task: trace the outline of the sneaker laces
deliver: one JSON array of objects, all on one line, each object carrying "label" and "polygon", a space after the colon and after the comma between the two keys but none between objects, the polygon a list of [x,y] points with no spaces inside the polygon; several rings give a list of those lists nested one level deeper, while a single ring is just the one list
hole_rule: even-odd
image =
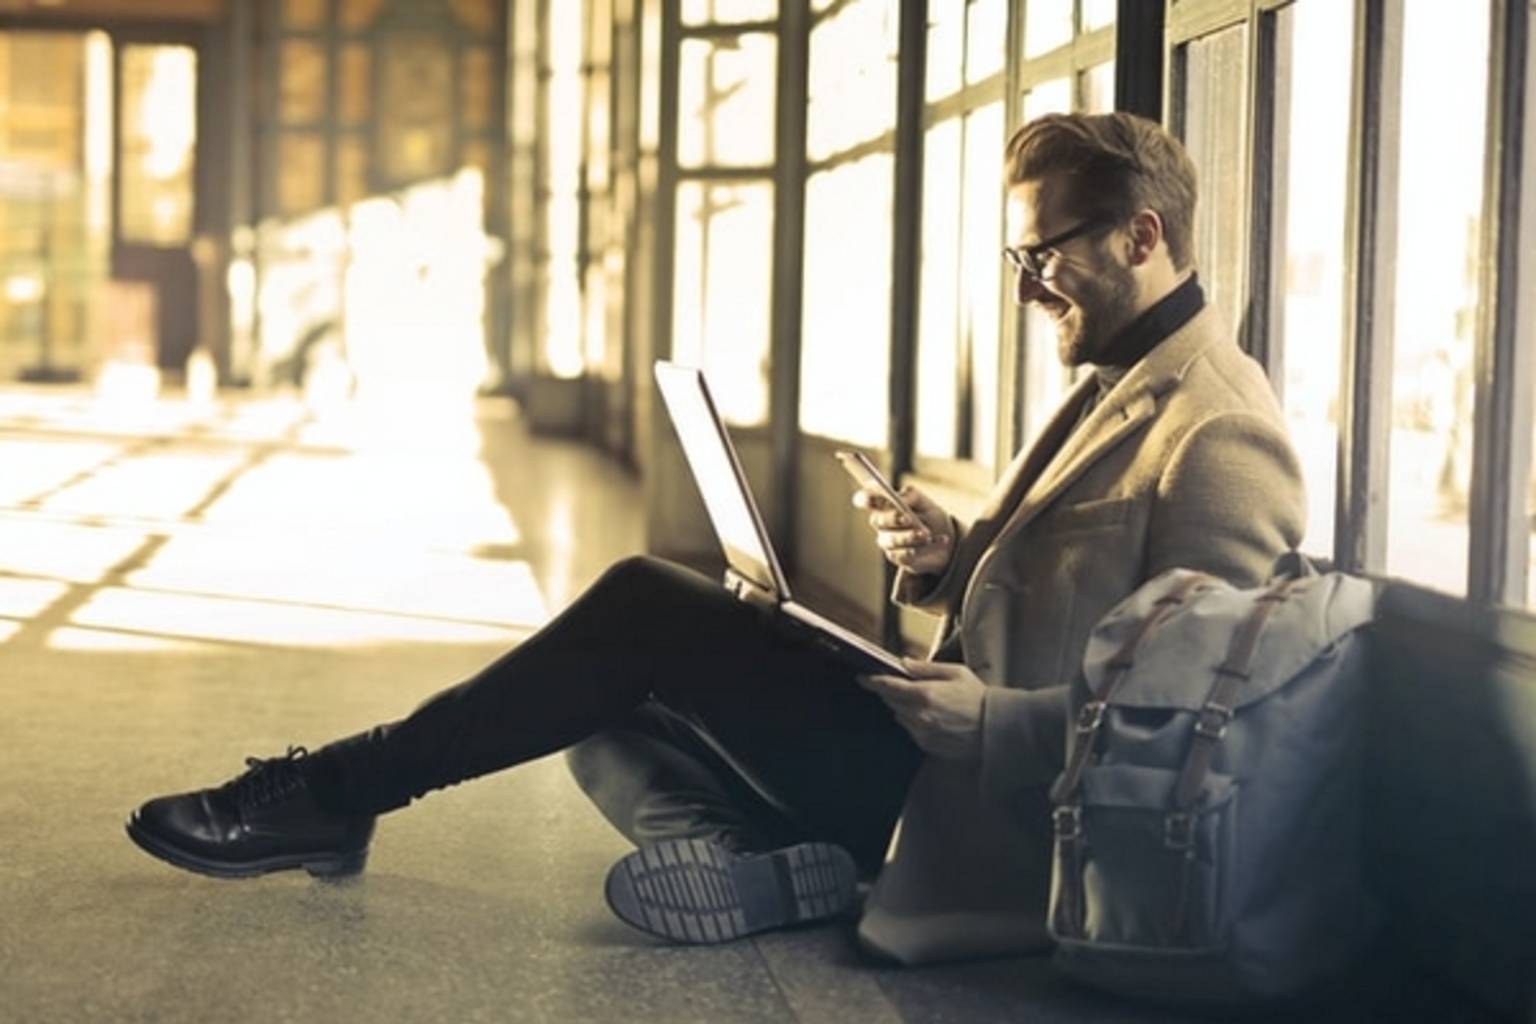
[{"label": "sneaker laces", "polygon": [[239,807],[257,807],[282,799],[297,790],[304,782],[298,762],[309,755],[304,746],[290,746],[285,755],[264,759],[248,756],[245,760],[247,771],[224,786]]}]

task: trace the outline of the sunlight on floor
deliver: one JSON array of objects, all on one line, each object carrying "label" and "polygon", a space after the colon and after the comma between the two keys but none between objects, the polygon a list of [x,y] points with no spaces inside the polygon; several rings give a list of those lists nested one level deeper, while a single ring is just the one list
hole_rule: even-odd
[{"label": "sunlight on floor", "polygon": [[344,403],[318,415],[295,396],[192,403],[175,397],[133,404],[76,390],[0,390],[0,455],[7,469],[0,483],[0,642],[40,642],[52,650],[199,652],[220,644],[337,647],[401,643],[513,643],[546,618],[549,609],[528,562],[513,557],[521,533],[496,498],[492,476],[481,460],[472,403]]}]

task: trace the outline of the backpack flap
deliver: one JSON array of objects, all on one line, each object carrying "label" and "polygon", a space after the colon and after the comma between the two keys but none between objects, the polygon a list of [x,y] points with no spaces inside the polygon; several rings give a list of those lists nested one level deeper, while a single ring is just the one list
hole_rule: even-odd
[{"label": "backpack flap", "polygon": [[[1124,688],[1112,702],[1121,707],[1199,711],[1205,702],[1215,673],[1228,654],[1228,642],[1253,608],[1256,592],[1240,590],[1218,580],[1209,589],[1158,626],[1155,643],[1145,644],[1136,656],[1135,685]],[[1337,573],[1295,579],[1285,601],[1276,607],[1258,638],[1249,677],[1234,695],[1234,710],[1264,699],[1297,676],[1329,647],[1370,620],[1374,609],[1374,590],[1367,581]],[[1136,632],[1159,596],[1172,591],[1195,572],[1171,570],[1145,585],[1113,610],[1095,627],[1086,647],[1081,680],[1089,700],[1102,695],[1114,673],[1113,663],[1121,645]]]}]

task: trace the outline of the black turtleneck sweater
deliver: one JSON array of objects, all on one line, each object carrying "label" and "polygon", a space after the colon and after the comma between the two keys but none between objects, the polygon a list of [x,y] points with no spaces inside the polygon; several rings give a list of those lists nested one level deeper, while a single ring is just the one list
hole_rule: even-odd
[{"label": "black turtleneck sweater", "polygon": [[1078,421],[1080,423],[1120,380],[1131,367],[1156,346],[1191,320],[1205,306],[1205,298],[1195,273],[1189,277],[1123,328],[1112,338],[1093,366],[1099,387],[1085,404]]}]

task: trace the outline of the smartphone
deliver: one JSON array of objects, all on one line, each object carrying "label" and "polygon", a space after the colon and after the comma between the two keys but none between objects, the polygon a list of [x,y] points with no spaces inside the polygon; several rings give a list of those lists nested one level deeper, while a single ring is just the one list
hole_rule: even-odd
[{"label": "smartphone", "polygon": [[916,514],[874,464],[861,452],[853,450],[836,450],[835,456],[846,471],[860,486],[873,485],[899,513],[903,514],[925,540],[930,536],[929,531]]}]

